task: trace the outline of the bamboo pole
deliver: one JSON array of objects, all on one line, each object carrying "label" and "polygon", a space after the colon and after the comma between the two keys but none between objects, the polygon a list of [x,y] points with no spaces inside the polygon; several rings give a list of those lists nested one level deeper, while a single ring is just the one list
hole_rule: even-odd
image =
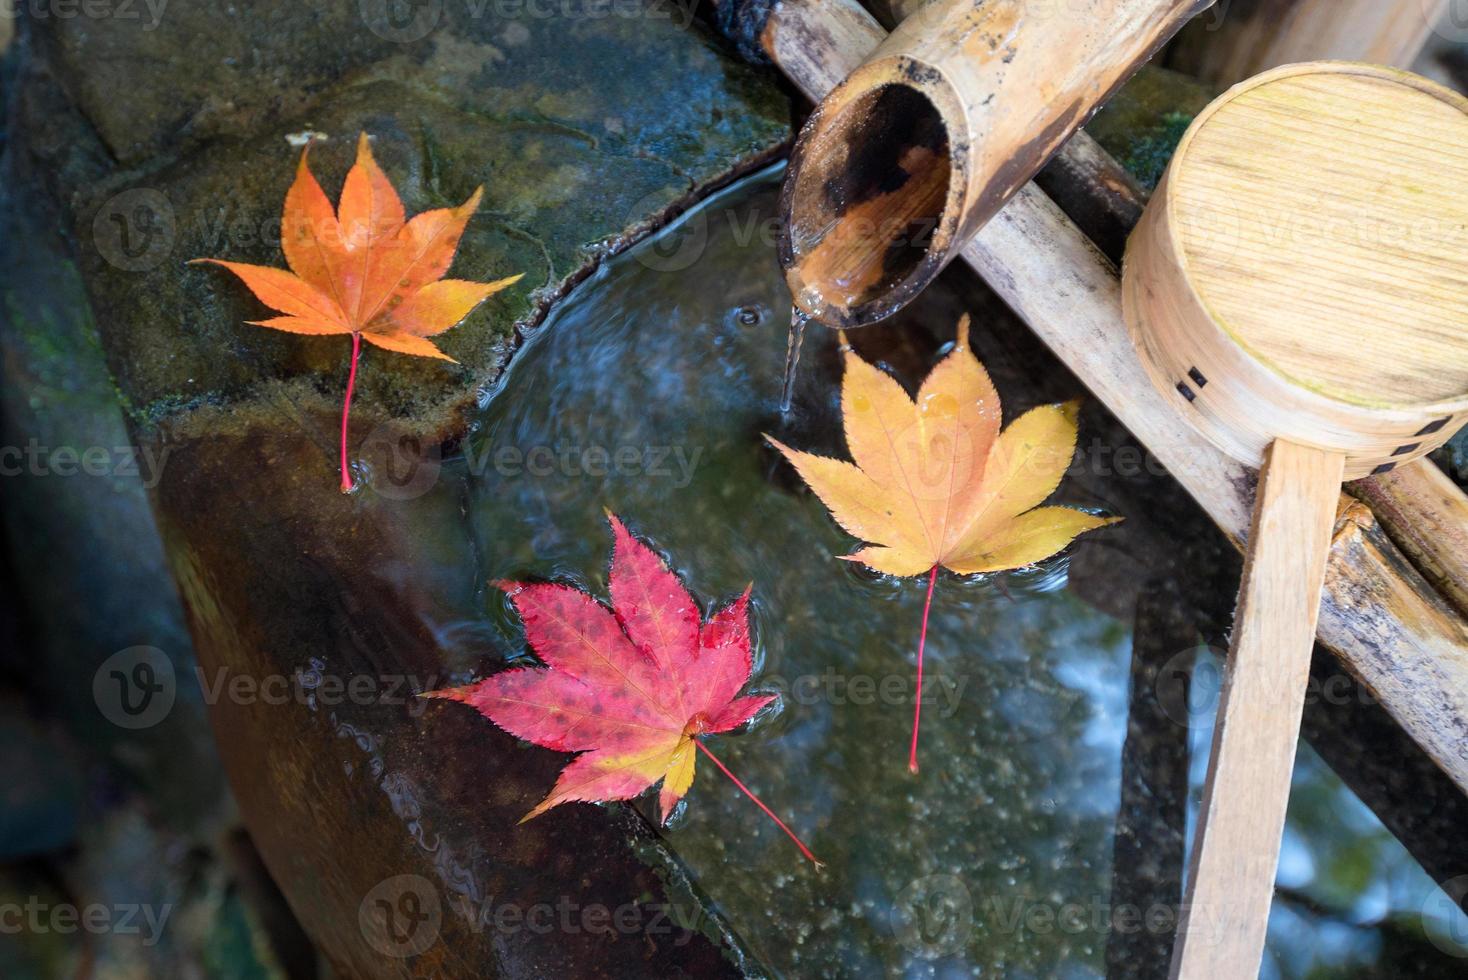
[{"label": "bamboo pole", "polygon": [[[1464,615],[1468,617],[1468,495],[1429,459],[1423,458],[1389,472],[1351,482],[1346,492],[1370,506],[1378,525],[1412,562],[1422,576]],[[1142,214],[1149,196],[1117,161],[1081,130],[1036,178],[1036,184],[1056,202],[1109,259],[1119,264],[1128,234]]]},{"label": "bamboo pole", "polygon": [[[1174,412],[1149,381],[1124,326],[1116,267],[1034,185],[1026,185],[963,250],[963,257],[1112,412],[1153,452],[1232,540],[1241,545],[1248,530],[1257,475],[1223,455]],[[1362,680],[1394,718],[1461,790],[1468,792],[1468,626],[1379,532],[1369,511],[1359,506],[1341,508],[1334,528],[1317,636]],[[806,95],[818,100],[861,63],[881,40],[882,28],[853,0],[782,0],[770,8],[758,35],[765,53]]]},{"label": "bamboo pole", "polygon": [[821,101],[802,129],[792,151],[782,201],[780,256],[795,303],[817,321],[836,327],[855,327],[887,317],[922,291],[983,224],[1046,163],[1097,107],[1209,0],[1090,0],[1081,11],[1059,0],[934,0],[907,18],[869,58]]},{"label": "bamboo pole", "polygon": [[1422,459],[1389,473],[1354,482],[1347,487],[1347,492],[1368,505],[1396,545],[1410,557],[1420,572],[1462,612],[1468,616],[1468,496],[1430,460]]},{"label": "bamboo pole", "polygon": [[1169,60],[1171,66],[1195,75],[1222,89],[1276,66],[1311,60],[1340,60],[1359,61],[1409,68],[1448,9],[1449,0],[1233,0],[1218,5],[1212,13],[1199,18],[1182,32]]}]

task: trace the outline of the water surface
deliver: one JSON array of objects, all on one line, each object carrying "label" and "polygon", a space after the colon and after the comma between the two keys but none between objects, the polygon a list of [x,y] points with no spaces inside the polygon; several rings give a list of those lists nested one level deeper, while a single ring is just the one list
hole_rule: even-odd
[{"label": "water surface", "polygon": [[[609,507],[667,555],[706,608],[730,600],[753,581],[757,689],[781,691],[783,700],[745,732],[711,738],[712,749],[794,827],[829,867],[819,875],[714,767],[704,765],[666,836],[709,895],[768,969],[783,976],[1084,977],[1110,976],[1154,976],[1171,933],[1166,882],[1118,897],[1117,849],[1132,682],[1133,606],[1191,548],[1195,530],[1168,522],[1192,507],[1167,479],[1122,466],[1123,433],[1094,405],[1082,413],[1082,458],[1061,497],[1124,516],[1128,523],[1092,535],[1046,566],[989,579],[939,578],[927,650],[931,700],[925,702],[920,775],[906,772],[914,659],[924,582],[883,579],[835,558],[856,546],[759,437],[767,431],[796,446],[840,455],[837,337],[816,325],[809,329],[792,413],[779,413],[789,302],[773,257],[776,174],[736,186],[579,288],[521,351],[446,469],[460,471],[470,489],[464,504],[477,547],[488,644],[499,651],[460,665],[477,676],[523,650],[523,636],[503,597],[485,583],[508,576],[571,580],[604,597],[611,540],[602,512]],[[1444,931],[1457,926],[1428,876],[1311,751],[1302,749],[1264,976],[1448,975],[1468,961],[1448,957]],[[973,310],[976,348],[994,373],[1009,419],[1034,404],[1080,392],[967,271],[952,271],[896,323],[866,329],[854,339],[860,352],[891,367],[911,390],[951,340],[958,312]],[[1192,749],[1191,777],[1173,781],[1178,806],[1195,807],[1207,750],[1208,688],[1197,684],[1192,707],[1174,697],[1139,762],[1144,793],[1131,799],[1121,829],[1157,869],[1181,866],[1183,825],[1165,817],[1169,786],[1146,784],[1148,764]],[[1159,941],[1124,944],[1108,934],[1114,908],[1132,901]],[[1219,591],[1231,594],[1236,558],[1203,548]],[[1177,644],[1173,667],[1196,659],[1197,638]]]}]

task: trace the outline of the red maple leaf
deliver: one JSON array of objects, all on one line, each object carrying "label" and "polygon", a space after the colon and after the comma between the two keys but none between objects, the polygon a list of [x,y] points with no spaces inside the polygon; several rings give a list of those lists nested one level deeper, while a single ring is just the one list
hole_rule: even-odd
[{"label": "red maple leaf", "polygon": [[703,622],[693,598],[665,563],[609,513],[616,541],[609,580],[613,608],[609,609],[586,592],[560,584],[496,583],[509,594],[524,623],[529,646],[548,667],[510,669],[468,686],[427,693],[423,696],[463,701],[513,735],[558,751],[583,753],[563,769],[552,792],[520,821],[529,820],[564,802],[595,802],[632,799],[662,780],[659,802],[665,823],[693,781],[697,747],[792,839],[808,859],[820,863],[790,829],[712,754],[700,737],[738,729],[775,698],[771,695],[738,695],[753,671],[747,612],[750,590]]}]

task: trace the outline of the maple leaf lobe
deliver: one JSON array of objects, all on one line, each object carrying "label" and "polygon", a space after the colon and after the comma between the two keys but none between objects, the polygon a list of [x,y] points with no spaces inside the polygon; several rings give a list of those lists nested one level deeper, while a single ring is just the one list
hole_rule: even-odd
[{"label": "maple leaf lobe", "polygon": [[845,558],[860,561],[879,572],[904,577],[923,574],[940,565],[961,575],[1030,565],[1056,553],[1079,534],[1116,521],[1070,508],[1038,506],[1056,489],[1073,456],[1077,430],[1078,401],[1038,407],[1000,430],[1000,400],[986,371],[969,350],[967,314],[960,320],[957,342],[923,382],[915,399],[893,378],[846,349],[842,394],[843,426],[852,463],[795,450],[766,434],[765,439],[783,454],[847,532],[870,544]]},{"label": "maple leaf lobe", "polygon": [[546,666],[510,669],[473,684],[425,695],[467,703],[510,734],[552,749],[582,753],[563,770],[550,794],[525,816],[525,821],[565,802],[630,799],[661,781],[660,808],[665,820],[693,782],[697,736],[728,731],[743,725],[774,699],[773,695],[738,696],[753,670],[748,618],[749,590],[702,623],[696,603],[666,562],[609,513],[615,543],[609,579],[610,608],[580,589],[560,584],[493,583],[509,596],[524,625],[527,645]]},{"label": "maple leaf lobe", "polygon": [[408,220],[398,194],[374,158],[366,132],[358,138],[356,163],[349,170],[335,211],[309,167],[310,142],[303,149],[296,176],[282,206],[281,245],[289,270],[214,259],[193,260],[220,265],[238,276],[262,303],[285,316],[246,322],[299,334],[358,333],[371,344],[394,352],[453,361],[428,339],[457,325],[483,300],[519,280],[519,275],[486,283],[444,279],[469,219],[482,199],[481,187],[460,207],[428,210]]}]

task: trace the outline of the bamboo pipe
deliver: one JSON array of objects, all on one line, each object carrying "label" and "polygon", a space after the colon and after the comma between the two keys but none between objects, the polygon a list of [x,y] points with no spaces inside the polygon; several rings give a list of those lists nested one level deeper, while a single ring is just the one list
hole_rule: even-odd
[{"label": "bamboo pipe", "polygon": [[[1256,478],[1248,468],[1226,457],[1173,412],[1151,384],[1124,326],[1117,270],[1042,192],[1031,185],[1023,188],[963,250],[963,257],[1100,400],[1151,450],[1235,543],[1242,543],[1249,523]],[[1316,637],[1356,674],[1401,727],[1461,790],[1468,793],[1468,624],[1416,572],[1377,527],[1369,511],[1358,505],[1340,508],[1333,535]],[[761,49],[811,100],[818,101],[877,46],[885,33],[856,0],[782,0],[747,22]]]},{"label": "bamboo pipe", "polygon": [[780,260],[797,307],[814,319],[842,329],[886,318],[914,298],[1091,115],[1104,99],[1195,13],[1213,0],[1093,0],[1080,11],[1064,0],[935,0],[904,21],[873,55],[820,103],[797,137],[782,194]]},{"label": "bamboo pipe", "polygon": [[1369,506],[1391,538],[1411,559],[1420,572],[1462,612],[1468,616],[1468,496],[1430,460],[1422,459],[1388,473],[1357,481],[1347,486],[1347,492]]},{"label": "bamboo pipe", "polygon": [[1216,8],[1211,16],[1201,17],[1182,31],[1169,57],[1170,64],[1222,89],[1279,65],[1319,59],[1361,61],[1407,68],[1412,65],[1436,26],[1448,12],[1449,0],[1233,0]]}]

